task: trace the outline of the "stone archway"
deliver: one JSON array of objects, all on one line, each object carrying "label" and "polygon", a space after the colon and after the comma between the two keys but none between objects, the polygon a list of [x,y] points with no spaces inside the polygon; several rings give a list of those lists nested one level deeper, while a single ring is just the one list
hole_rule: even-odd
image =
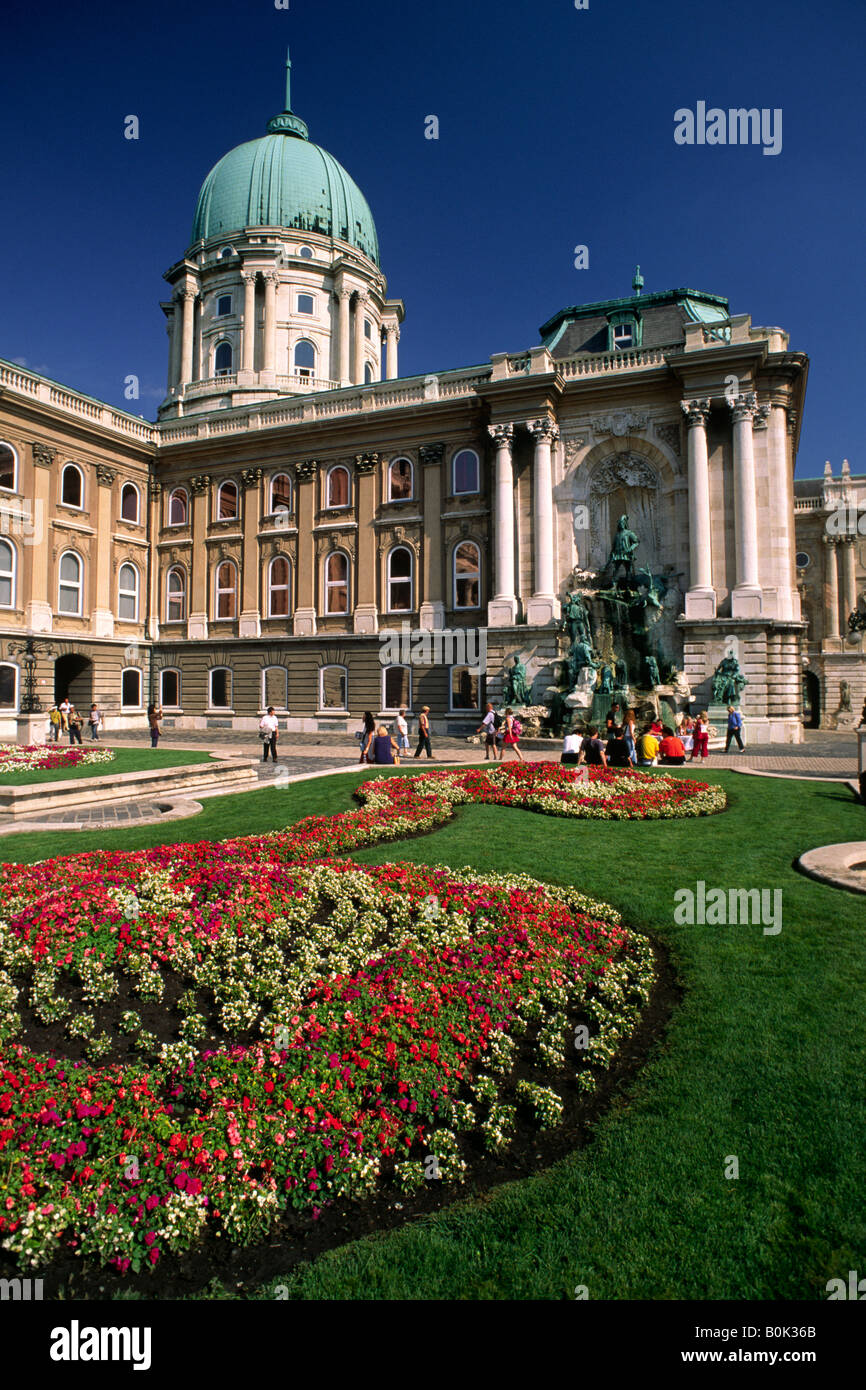
[{"label": "stone archway", "polygon": [[89,711],[93,698],[93,663],[88,657],[80,653],[73,652],[57,657],[54,668],[54,699],[58,703],[67,697],[81,713]]}]

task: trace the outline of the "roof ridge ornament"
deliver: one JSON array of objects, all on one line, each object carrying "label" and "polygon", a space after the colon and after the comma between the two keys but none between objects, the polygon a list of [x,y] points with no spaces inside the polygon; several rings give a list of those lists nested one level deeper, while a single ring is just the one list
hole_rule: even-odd
[{"label": "roof ridge ornament", "polygon": [[307,124],[292,112],[291,103],[291,66],[290,51],[287,46],[286,71],[286,102],[284,111],[270,120],[267,126],[267,134],[282,134],[308,140],[309,134]]}]

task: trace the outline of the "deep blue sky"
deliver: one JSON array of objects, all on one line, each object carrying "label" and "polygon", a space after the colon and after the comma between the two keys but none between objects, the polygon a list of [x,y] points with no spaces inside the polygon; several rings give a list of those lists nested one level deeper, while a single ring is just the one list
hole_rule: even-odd
[{"label": "deep blue sky", "polygon": [[[389,291],[407,304],[400,347],[402,375],[483,362],[495,351],[517,351],[538,341],[538,326],[562,306],[628,294],[636,261],[641,263],[646,292],[685,285],[729,296],[732,311],[789,330],[792,348],[809,352],[812,363],[797,473],[818,474],[826,457],[866,472],[862,454],[864,279],[861,251],[866,213],[862,149],[866,7],[861,0],[735,0],[711,5],[702,0],[590,0],[589,11],[575,11],[573,0],[368,0],[293,0],[287,12],[267,0],[153,0],[146,6],[48,3],[4,15],[0,253],[4,286],[0,354],[122,407],[124,375],[135,372],[143,384],[139,412],[151,419],[164,392],[167,338],[159,302],[168,290],[160,276],[187,247],[197,192],[208,170],[229,147],[259,135],[283,104],[285,44],[293,48],[293,107],[363,188],[376,219]],[[674,110],[707,105],[783,108],[783,151],[774,158],[757,147],[679,147],[673,142]],[[590,270],[574,270],[573,247],[590,247]],[[123,139],[123,119],[140,117],[140,141]],[[424,139],[424,117],[440,116],[439,142]]]}]

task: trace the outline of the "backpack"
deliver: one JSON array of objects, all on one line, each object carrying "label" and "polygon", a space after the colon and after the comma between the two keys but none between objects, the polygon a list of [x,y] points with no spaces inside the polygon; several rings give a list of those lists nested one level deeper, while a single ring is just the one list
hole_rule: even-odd
[{"label": "backpack", "polygon": [[503,723],[503,716],[499,713],[494,712],[493,727],[494,731],[498,731],[501,727]]},{"label": "backpack", "polygon": [[512,717],[512,734],[518,738],[522,736],[522,726],[520,722],[516,717]]}]

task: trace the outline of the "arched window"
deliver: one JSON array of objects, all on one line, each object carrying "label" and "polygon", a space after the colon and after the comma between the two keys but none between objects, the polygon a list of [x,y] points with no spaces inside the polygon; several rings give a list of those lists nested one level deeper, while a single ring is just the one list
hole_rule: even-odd
[{"label": "arched window", "polygon": [[412,702],[412,674],[411,667],[395,665],[384,668],[382,674],[382,710],[386,712],[396,712],[402,709],[410,709]]},{"label": "arched window", "polygon": [[16,491],[17,473],[17,452],[12,446],[4,442],[0,442],[0,488],[12,491]]},{"label": "arched window", "polygon": [[211,709],[230,709],[232,704],[232,692],[233,682],[231,669],[226,667],[217,667],[211,669],[209,673],[209,697]]},{"label": "arched window", "polygon": [[232,481],[225,481],[219,487],[217,497],[217,520],[235,519],[238,515],[238,500],[239,496],[237,485]]},{"label": "arched window", "polygon": [[320,668],[319,680],[319,710],[344,710],[348,709],[347,698],[347,673],[346,668],[340,665],[331,665]]},{"label": "arched window", "polygon": [[219,377],[231,374],[233,367],[233,357],[231,345],[227,342],[221,342],[216,347],[214,359],[215,376]]},{"label": "arched window", "polygon": [[180,566],[175,566],[168,571],[166,583],[166,622],[173,622],[184,621],[186,617],[186,577],[185,572]]},{"label": "arched window", "polygon": [[326,507],[339,507],[348,506],[350,501],[350,479],[348,470],[341,466],[335,466],[328,472],[326,483]]},{"label": "arched window", "polygon": [[122,671],[121,696],[121,707],[126,708],[140,708],[142,701],[142,671],[138,668],[128,668]]},{"label": "arched window", "polygon": [[80,615],[82,610],[83,567],[81,559],[75,552],[67,551],[60,557],[58,609],[61,614]]},{"label": "arched window", "polygon": [[164,707],[178,710],[181,706],[181,673],[175,668],[164,668],[160,673],[160,704]]},{"label": "arched window", "polygon": [[1,663],[0,668],[0,710],[7,711],[16,711],[18,706],[18,668],[10,663]]},{"label": "arched window", "polygon": [[128,482],[123,485],[121,493],[121,506],[120,511],[121,519],[138,525],[140,514],[140,495],[137,486],[132,483]]},{"label": "arched window", "polygon": [[387,558],[387,612],[410,612],[413,607],[413,556],[409,547],[399,546],[391,550]]},{"label": "arched window", "polygon": [[309,294],[299,294],[297,297],[297,312],[300,314],[306,314],[313,315],[315,312],[315,302],[313,296]]},{"label": "arched window", "polygon": [[364,369],[364,376],[365,384],[371,384],[376,380],[373,367],[371,363],[367,362]]},{"label": "arched window", "polygon": [[15,607],[16,582],[16,554],[15,549],[11,543],[5,540],[0,540],[0,608],[11,608]]},{"label": "arched window", "polygon": [[346,554],[338,551],[328,555],[325,566],[325,614],[347,614],[349,610],[349,560]]},{"label": "arched window", "polygon": [[465,449],[458,452],[453,458],[453,491],[454,495],[474,493],[479,492],[479,458],[476,452],[470,449]]},{"label": "arched window", "polygon": [[61,500],[64,505],[80,509],[83,507],[83,476],[80,469],[74,463],[68,463],[63,469],[61,481]]},{"label": "arched window", "polygon": [[271,480],[269,494],[269,513],[273,515],[282,512],[292,512],[292,486],[290,477],[284,473],[275,475]]},{"label": "arched window", "polygon": [[474,542],[464,541],[457,545],[454,551],[454,608],[462,608],[475,609],[480,607],[480,549]]},{"label": "arched window", "polygon": [[293,358],[295,374],[306,379],[311,379],[315,377],[316,359],[316,351],[313,343],[305,339],[301,339],[295,345]]},{"label": "arched window", "polygon": [[168,521],[169,526],[185,526],[188,520],[189,506],[186,490],[177,487],[169,496]]},{"label": "arched window", "polygon": [[288,671],[284,666],[270,666],[263,669],[262,676],[262,708],[266,710],[271,706],[276,710],[283,711],[287,710]]},{"label": "arched window", "polygon": [[237,568],[233,561],[225,560],[218,564],[216,571],[215,598],[215,619],[220,620],[234,619],[237,614]]},{"label": "arched window", "polygon": [[136,622],[138,618],[139,584],[139,575],[137,570],[132,564],[127,562],[121,565],[118,577],[118,602],[117,615],[119,620],[124,621]]},{"label": "arched window", "polygon": [[388,484],[389,488],[388,501],[399,501],[411,499],[413,494],[413,466],[410,460],[406,458],[399,458],[392,461],[388,475]]},{"label": "arched window", "polygon": [[283,556],[276,556],[270,563],[268,573],[268,617],[288,617],[291,611],[291,569],[289,560]]}]

